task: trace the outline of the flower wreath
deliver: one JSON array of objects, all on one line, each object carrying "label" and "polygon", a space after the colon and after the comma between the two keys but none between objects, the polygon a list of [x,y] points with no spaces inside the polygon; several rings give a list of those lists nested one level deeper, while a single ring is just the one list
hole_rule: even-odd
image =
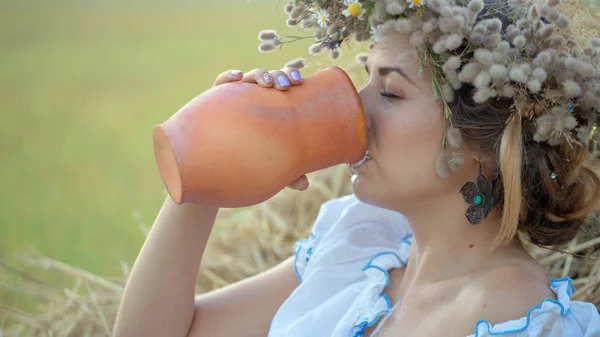
[{"label": "flower wreath", "polygon": [[[309,53],[313,55],[328,51],[332,59],[338,59],[343,44],[352,39],[358,42],[371,41],[371,47],[393,29],[408,34],[419,58],[418,76],[422,76],[427,68],[435,75],[432,84],[436,99],[443,101],[446,124],[442,145],[445,151],[448,143],[454,147],[457,131],[452,125],[450,103],[454,102],[455,92],[467,84],[474,87],[472,99],[477,103],[499,98],[514,99],[513,112],[521,118],[535,119],[537,128],[533,139],[538,142],[545,142],[551,146],[560,146],[566,143],[576,147],[598,142],[597,126],[600,119],[600,51],[600,29],[585,18],[586,12],[570,0],[547,0],[543,3],[530,0],[483,1],[439,0],[294,0],[284,6],[288,26],[314,30],[315,43],[310,46]],[[258,34],[260,52],[266,52],[303,38],[297,36],[285,42],[275,30],[267,29]],[[300,58],[289,62],[286,66],[302,68],[306,60]],[[359,54],[356,59],[364,63],[367,55]],[[503,28],[502,16],[511,24]]]}]

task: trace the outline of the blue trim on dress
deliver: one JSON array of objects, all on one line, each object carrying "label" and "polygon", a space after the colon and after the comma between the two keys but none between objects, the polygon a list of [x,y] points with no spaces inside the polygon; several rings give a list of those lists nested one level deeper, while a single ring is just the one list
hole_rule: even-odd
[{"label": "blue trim on dress", "polygon": [[[294,270],[298,279],[298,283],[301,284],[303,279],[298,269],[299,255],[302,250],[305,246],[307,244],[316,238],[316,235],[311,231],[308,238],[309,239],[305,238],[297,240],[294,246],[293,253],[295,254],[294,265]],[[314,250],[312,246],[307,249],[306,256],[304,263],[308,263],[312,254]]]},{"label": "blue trim on dress", "polygon": [[550,281],[550,287],[554,289],[558,287],[558,286],[555,285],[555,283],[562,283],[567,282],[568,284],[568,296],[570,297],[575,293],[576,289],[573,285],[572,283],[572,279],[569,277],[561,277],[563,278],[559,278],[551,280]]},{"label": "blue trim on dress", "polygon": [[375,314],[373,320],[370,322],[368,324],[369,327],[375,324],[379,319],[379,318],[381,315],[389,313],[391,310],[391,302],[387,294],[383,294],[382,298],[383,297],[386,301],[387,305],[387,308],[378,312],[379,313]]},{"label": "blue trim on dress", "polygon": [[392,252],[382,252],[377,254],[373,257],[371,259],[363,269],[362,269],[363,271],[367,269],[372,263],[372,262],[380,256],[387,255],[392,255],[396,257],[401,264],[406,265],[408,261],[403,261],[396,253]]},{"label": "blue trim on dress", "polygon": [[298,279],[299,284],[303,283],[302,282],[302,277],[299,272],[298,267],[299,254],[303,247],[308,241],[307,239],[301,239],[297,241],[296,242],[294,252],[295,256],[294,263],[294,270]]},{"label": "blue trim on dress", "polygon": [[365,271],[371,268],[373,268],[379,270],[383,273],[384,273],[386,280],[384,287],[385,290],[389,284],[389,276],[388,272],[384,269],[376,265],[368,265],[364,267],[363,266],[362,271]]},{"label": "blue trim on dress", "polygon": [[[352,337],[362,337],[365,333],[367,328],[376,324],[382,315],[391,313],[392,307],[391,302],[384,290],[388,287],[390,279],[388,271],[381,267],[371,264],[379,257],[385,255],[394,255],[403,266],[407,265],[408,261],[401,259],[397,253],[389,251],[379,253],[372,257],[366,265],[362,269],[363,272],[371,268],[379,270],[384,274],[386,281],[380,296],[385,299],[387,308],[380,311],[375,314],[371,321],[366,320],[353,326],[352,331]],[[400,242],[411,245],[413,234],[411,233],[403,238]]]},{"label": "blue trim on dress", "polygon": [[[489,321],[485,320],[479,320],[475,325],[475,332],[474,337],[480,337],[480,332],[479,328],[480,324],[484,324],[487,328],[487,332],[492,336],[496,336],[522,332],[526,330],[529,326],[531,321],[531,317],[532,313],[536,310],[541,310],[543,305],[546,303],[551,303],[556,305],[560,308],[560,312],[561,316],[567,316],[571,313],[571,308],[567,309],[565,307],[562,303],[554,299],[548,298],[542,302],[542,303],[531,308],[529,310],[526,317],[526,322],[524,326],[520,328],[495,332],[490,331],[492,325]],[[568,277],[561,278],[550,280],[550,284],[551,288],[555,289],[558,287],[555,283],[562,283],[567,282],[568,284],[567,294],[570,298],[575,291],[575,289],[572,283],[572,279]]]},{"label": "blue trim on dress", "polygon": [[375,255],[362,269],[363,272],[371,268],[376,269],[380,271],[384,274],[385,278],[385,284],[381,293],[380,296],[384,298],[386,301],[387,308],[376,313],[371,321],[364,321],[359,324],[353,326],[352,331],[352,337],[360,337],[364,335],[367,328],[373,326],[379,319],[382,314],[388,314],[391,310],[391,302],[388,296],[383,291],[388,287],[389,283],[389,275],[388,271],[381,267],[372,264],[375,259],[380,256],[387,255],[392,255],[396,257],[401,264],[406,265],[402,260],[396,253],[392,252],[383,252]]},{"label": "blue trim on dress", "polygon": [[390,308],[392,307],[391,302],[391,301],[388,296],[387,294],[383,294],[383,296],[387,303],[387,307]]}]

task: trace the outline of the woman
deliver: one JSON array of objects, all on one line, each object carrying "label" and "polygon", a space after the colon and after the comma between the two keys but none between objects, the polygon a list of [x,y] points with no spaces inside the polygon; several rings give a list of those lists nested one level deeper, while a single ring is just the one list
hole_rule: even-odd
[{"label": "woman", "polygon": [[[115,326],[115,336],[414,336],[600,336],[600,317],[594,305],[570,300],[573,290],[570,278],[548,280],[544,269],[527,253],[517,232],[538,245],[568,243],[581,229],[585,216],[599,206],[600,180],[596,172],[586,166],[587,149],[575,137],[591,138],[592,121],[600,105],[597,66],[600,42],[569,61],[566,54],[546,52],[563,48],[566,16],[554,13],[559,1],[552,0],[521,12],[502,3],[474,0],[464,5],[432,0],[425,7],[420,1],[322,1],[324,8],[314,8],[309,1],[287,6],[290,26],[306,20],[306,27],[316,26],[324,42],[314,48],[336,48],[347,35],[363,36],[369,25],[377,26],[376,42],[365,64],[370,77],[360,94],[368,118],[369,152],[360,165],[352,165],[354,194],[324,203],[309,238],[295,245],[295,255],[269,271],[194,299],[195,283],[201,259],[218,209],[200,205],[177,205],[167,198],[131,272]],[[297,68],[286,68],[281,71],[225,72],[218,77],[214,85],[237,81],[253,82],[277,90],[292,90],[303,83]],[[281,43],[275,32],[262,32],[263,44],[276,45]],[[327,27],[348,27],[336,21],[355,22],[353,30],[333,29],[337,35],[327,34]],[[289,186],[302,191],[309,185],[305,176]],[[501,13],[502,21],[487,15]]]}]

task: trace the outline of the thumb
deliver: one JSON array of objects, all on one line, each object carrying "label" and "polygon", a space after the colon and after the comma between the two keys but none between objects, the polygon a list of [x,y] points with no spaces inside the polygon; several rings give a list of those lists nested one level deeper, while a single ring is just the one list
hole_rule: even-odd
[{"label": "thumb", "polygon": [[307,177],[306,175],[302,175],[301,177],[295,180],[295,181],[288,185],[288,187],[297,190],[302,191],[306,190],[309,186],[309,182]]}]

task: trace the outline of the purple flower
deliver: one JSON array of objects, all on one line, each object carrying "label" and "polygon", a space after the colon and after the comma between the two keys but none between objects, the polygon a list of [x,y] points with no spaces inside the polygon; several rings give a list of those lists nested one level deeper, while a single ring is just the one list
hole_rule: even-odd
[{"label": "purple flower", "polygon": [[334,50],[340,47],[343,41],[343,39],[334,39],[331,37],[327,37],[327,38],[323,43],[324,46],[331,50]]}]

